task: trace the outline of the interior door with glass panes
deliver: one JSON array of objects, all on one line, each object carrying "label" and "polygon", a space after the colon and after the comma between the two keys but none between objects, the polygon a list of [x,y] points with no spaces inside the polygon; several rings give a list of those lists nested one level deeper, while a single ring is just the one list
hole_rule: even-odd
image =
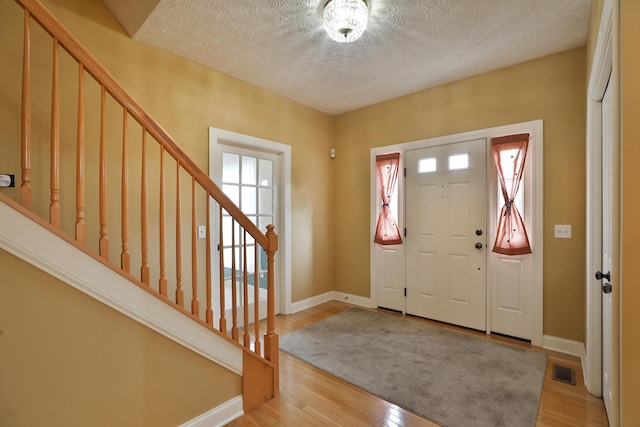
[{"label": "interior door with glass panes", "polygon": [[[224,145],[220,157],[222,162],[220,182],[223,191],[262,232],[266,233],[267,225],[272,224],[278,229],[278,205],[279,159],[278,155]],[[224,257],[225,301],[226,317],[230,316],[233,305],[233,278],[235,277],[236,306],[239,310],[248,302],[250,316],[249,323],[253,323],[255,292],[258,292],[260,320],[266,318],[267,294],[267,257],[263,249],[258,246],[257,266],[255,256],[256,246],[252,237],[241,232],[229,214],[223,210],[222,219],[223,247]],[[245,261],[249,285],[247,295],[243,294],[243,280],[242,272]],[[277,289],[276,290],[276,314],[279,313]],[[276,266],[275,276],[277,281],[279,272]],[[235,243],[235,257],[232,252]],[[247,249],[246,254],[243,249],[244,245]],[[236,268],[234,273],[234,259]]]}]

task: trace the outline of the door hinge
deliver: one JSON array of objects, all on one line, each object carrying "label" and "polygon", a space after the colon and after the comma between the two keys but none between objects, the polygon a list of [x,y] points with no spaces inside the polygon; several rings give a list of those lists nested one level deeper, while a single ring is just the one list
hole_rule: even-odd
[{"label": "door hinge", "polygon": [[404,228],[404,237],[407,237],[407,230],[408,229]]},{"label": "door hinge", "polygon": [[408,296],[407,295],[407,289],[405,286],[404,291],[404,297]]},{"label": "door hinge", "polygon": [[407,170],[405,166],[403,174],[405,178],[407,175]]}]

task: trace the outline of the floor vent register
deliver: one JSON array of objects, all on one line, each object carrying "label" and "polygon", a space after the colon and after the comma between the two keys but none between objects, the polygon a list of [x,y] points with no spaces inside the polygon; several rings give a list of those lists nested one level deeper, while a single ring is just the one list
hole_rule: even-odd
[{"label": "floor vent register", "polygon": [[553,365],[553,373],[552,378],[557,381],[565,383],[576,386],[575,374],[574,370],[570,368],[557,365]]}]

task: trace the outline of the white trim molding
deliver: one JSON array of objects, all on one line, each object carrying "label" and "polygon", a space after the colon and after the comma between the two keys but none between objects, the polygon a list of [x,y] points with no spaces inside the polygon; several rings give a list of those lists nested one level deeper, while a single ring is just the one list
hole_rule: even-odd
[{"label": "white trim molding", "polygon": [[369,308],[374,307],[370,298],[363,297],[359,296],[336,291],[331,291],[296,302],[292,304],[292,314],[306,309],[311,308],[326,302],[333,301],[339,301],[363,307]]},{"label": "white trim molding", "polygon": [[548,335],[544,335],[542,347],[545,349],[559,352],[575,356],[581,358],[583,358],[585,354],[585,345],[581,342],[558,337]]},{"label": "white trim molding", "polygon": [[243,407],[243,400],[242,396],[238,396],[212,409],[185,423],[180,426],[183,427],[218,427],[226,425],[244,414]]},{"label": "white trim molding", "polygon": [[242,376],[243,360],[242,349],[209,330],[134,284],[113,270],[4,203],[0,202],[0,248],[10,253],[102,303],[210,360]]},{"label": "white trim molding", "polygon": [[359,306],[369,308],[373,307],[372,303],[371,298],[362,297],[355,295],[345,293],[336,291],[333,291],[333,299],[336,300]]},{"label": "white trim molding", "polygon": [[594,271],[599,270],[602,263],[602,217],[601,213],[602,195],[602,162],[601,123],[602,111],[601,102],[611,75],[613,67],[612,0],[605,0],[601,17],[588,87],[587,104],[586,180],[586,281],[585,285],[586,301],[586,351],[584,361],[584,380],[588,391],[596,396],[602,396],[602,315],[601,288],[593,278]]},{"label": "white trim molding", "polygon": [[299,301],[292,303],[292,314],[318,305],[326,302],[334,300],[333,291],[331,291],[318,295]]}]

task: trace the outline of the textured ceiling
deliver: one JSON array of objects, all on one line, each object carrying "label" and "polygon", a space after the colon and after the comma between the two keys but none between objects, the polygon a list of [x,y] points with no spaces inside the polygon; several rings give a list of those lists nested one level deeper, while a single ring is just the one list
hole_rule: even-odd
[{"label": "textured ceiling", "polygon": [[338,114],[425,89],[583,45],[586,39],[590,0],[368,0],[370,11],[369,24],[362,38],[352,43],[338,44],[326,35],[322,21],[322,11],[326,0],[172,0],[102,0],[134,39],[167,50],[329,114]]}]

